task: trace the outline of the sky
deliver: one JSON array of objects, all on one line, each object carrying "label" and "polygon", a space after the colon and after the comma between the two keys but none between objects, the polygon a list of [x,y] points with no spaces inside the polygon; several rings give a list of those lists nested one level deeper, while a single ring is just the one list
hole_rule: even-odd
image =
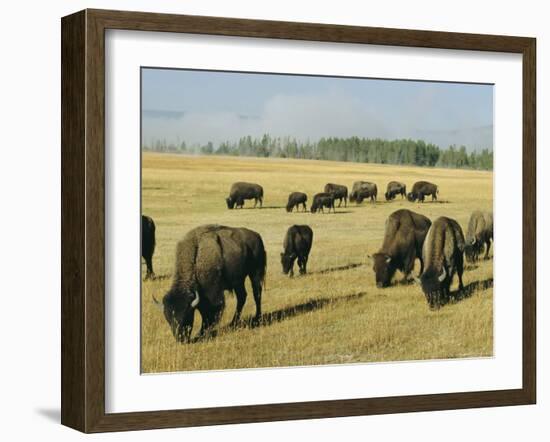
[{"label": "sky", "polygon": [[493,86],[476,84],[289,75],[142,68],[142,139],[145,144],[160,140],[176,143],[184,141],[189,145],[213,142],[215,146],[224,141],[236,141],[243,136],[261,137],[265,133],[275,136],[290,136],[302,141],[315,141],[322,137],[357,137],[394,139],[403,138],[422,139],[445,148],[451,144],[465,145],[469,151],[493,147]]}]

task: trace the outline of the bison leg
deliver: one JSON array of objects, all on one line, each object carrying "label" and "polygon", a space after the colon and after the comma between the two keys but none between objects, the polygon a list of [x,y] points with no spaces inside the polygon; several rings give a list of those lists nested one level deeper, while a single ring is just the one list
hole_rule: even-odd
[{"label": "bison leg", "polygon": [[145,258],[146,264],[147,269],[145,279],[154,279],[155,275],[153,269],[152,260],[152,256],[149,256]]},{"label": "bison leg", "polygon": [[260,197],[259,200],[260,204],[260,208],[264,207],[263,206],[263,197]]},{"label": "bison leg", "polygon": [[214,326],[218,323],[221,317],[223,310],[223,306],[218,306],[220,307],[215,307],[211,310],[206,310],[199,312],[201,313],[202,323],[200,331],[198,336],[202,338],[206,337],[210,335]]},{"label": "bison leg", "polygon": [[253,293],[255,303],[256,307],[256,313],[254,318],[254,322],[257,323],[261,318],[262,312],[261,308],[262,288],[262,277],[259,275],[255,275],[251,277]]},{"label": "bison leg", "polygon": [[235,314],[231,322],[231,326],[236,326],[240,320],[241,313],[243,308],[246,301],[247,293],[243,283],[240,287],[235,287],[235,292],[237,300],[237,304]]},{"label": "bison leg", "polygon": [[304,202],[302,203],[303,209],[303,211],[306,212],[307,210],[306,203]]},{"label": "bison leg", "polygon": [[489,252],[491,244],[491,243],[490,239],[487,239],[486,242],[486,250],[485,254],[484,259],[489,259]]},{"label": "bison leg", "polygon": [[306,273],[306,270],[307,258],[303,257],[304,256],[299,256],[298,259],[299,273],[302,275]]}]

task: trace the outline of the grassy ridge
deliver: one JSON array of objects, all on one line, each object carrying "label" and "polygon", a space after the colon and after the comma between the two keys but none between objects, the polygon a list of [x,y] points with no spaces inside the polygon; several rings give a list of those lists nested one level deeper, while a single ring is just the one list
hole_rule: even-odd
[{"label": "grassy ridge", "polygon": [[[381,245],[385,221],[388,215],[399,208],[410,208],[433,219],[442,215],[455,218],[465,230],[470,213],[475,209],[491,210],[493,190],[492,172],[488,172],[302,160],[188,156],[146,153],[143,157],[143,212],[153,217],[157,226],[157,246],[153,262],[158,279],[144,282],[142,288],[142,371],[148,372],[282,366],[485,356],[492,355],[493,331],[492,259],[468,266],[464,276],[468,297],[437,312],[430,312],[419,286],[396,284],[388,289],[377,289],[367,255],[376,252]],[[227,305],[216,338],[189,345],[176,344],[162,315],[151,302],[151,294],[159,298],[170,288],[176,242],[190,229],[206,222],[251,228],[262,235],[268,255],[268,269],[262,306],[265,314],[263,327],[231,329],[227,327],[236,307],[233,294],[226,294]],[[374,181],[378,186],[379,202],[374,205],[367,202],[338,209],[336,214],[285,213],[284,207],[290,191],[305,191],[310,199],[329,181],[351,186],[354,180]],[[307,276],[290,279],[282,274],[279,258],[286,229],[293,224],[309,224],[314,231],[314,242],[310,257]],[[409,191],[414,181],[422,179],[438,183],[440,202],[410,203],[399,198],[390,203],[382,202],[386,184],[390,180],[404,181]],[[264,187],[264,209],[246,209],[252,205],[248,201],[243,210],[227,210],[224,200],[232,183],[238,180],[256,182]],[[254,314],[254,304],[251,289],[247,282],[249,295],[243,313],[244,320]],[[200,315],[196,314],[194,332],[200,328]]]}]

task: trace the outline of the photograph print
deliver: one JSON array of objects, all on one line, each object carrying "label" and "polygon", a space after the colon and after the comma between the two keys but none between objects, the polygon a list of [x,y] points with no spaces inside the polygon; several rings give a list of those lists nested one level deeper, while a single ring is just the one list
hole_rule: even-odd
[{"label": "photograph print", "polygon": [[141,68],[141,373],[264,368],[493,357],[493,84],[177,69]]}]

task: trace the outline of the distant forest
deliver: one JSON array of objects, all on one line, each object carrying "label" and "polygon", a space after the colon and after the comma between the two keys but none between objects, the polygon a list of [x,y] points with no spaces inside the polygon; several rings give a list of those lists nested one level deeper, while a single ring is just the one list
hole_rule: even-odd
[{"label": "distant forest", "polygon": [[236,142],[222,142],[216,148],[212,142],[201,145],[187,145],[184,141],[178,144],[168,143],[164,140],[158,140],[150,144],[143,144],[143,150],[148,151],[196,154],[287,158],[344,161],[366,163],[408,165],[487,170],[493,170],[493,152],[489,149],[484,149],[478,152],[467,152],[465,146],[450,146],[446,149],[442,149],[436,145],[419,140],[403,139],[392,140],[361,138],[357,137],[341,138],[336,137],[322,138],[315,142],[308,141],[301,142],[289,137],[272,137],[267,134],[260,138],[254,138],[250,136],[242,137]]}]

